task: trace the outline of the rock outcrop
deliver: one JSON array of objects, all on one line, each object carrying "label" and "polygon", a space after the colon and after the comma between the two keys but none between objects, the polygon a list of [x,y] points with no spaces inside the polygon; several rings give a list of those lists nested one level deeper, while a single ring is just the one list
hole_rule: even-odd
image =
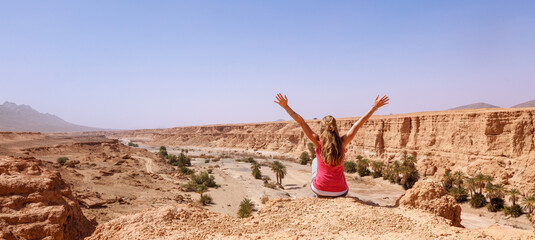
[{"label": "rock outcrop", "polygon": [[184,204],[162,207],[127,216],[120,217],[98,226],[94,233],[88,240],[106,239],[110,240],[129,239],[417,239],[516,239],[531,239],[535,237],[531,231],[510,229],[494,226],[488,229],[464,229],[450,226],[446,219],[416,210],[411,209],[376,207],[370,206],[352,198],[322,199],[312,198],[291,199],[279,199],[271,200],[250,218],[241,219]]},{"label": "rock outcrop", "polygon": [[45,170],[41,161],[33,158],[24,159],[0,156],[0,239],[82,239],[94,232],[94,223],[88,220],[83,214],[70,189],[61,178],[59,173]]},{"label": "rock outcrop", "polygon": [[[461,170],[472,176],[481,173],[494,176],[496,180],[512,184],[521,190],[529,190],[529,183],[535,182],[535,108],[525,109],[487,109],[416,113],[384,116],[374,116],[360,129],[352,143],[347,148],[348,159],[353,159],[360,154],[371,160],[392,161],[406,153],[418,157],[417,168],[422,175],[439,177],[447,171]],[[307,151],[308,140],[297,123],[289,121],[248,124],[238,124],[182,127],[167,129],[141,130],[103,133],[111,137],[137,139],[151,145],[186,146],[247,149],[288,153],[298,156],[303,151]],[[337,119],[341,133],[348,131],[358,118]],[[307,121],[314,131],[319,131],[320,120]]]},{"label": "rock outcrop", "polygon": [[448,194],[446,190],[438,183],[430,181],[419,181],[399,199],[399,206],[405,208],[423,210],[445,218],[451,221],[452,226],[462,227],[461,222],[461,206],[456,202],[455,198]]}]

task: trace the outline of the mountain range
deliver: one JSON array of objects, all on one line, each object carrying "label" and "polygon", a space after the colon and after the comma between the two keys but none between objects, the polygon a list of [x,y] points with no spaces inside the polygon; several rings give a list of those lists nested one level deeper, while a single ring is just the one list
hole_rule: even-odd
[{"label": "mountain range", "polygon": [[18,105],[14,103],[6,101],[4,104],[0,105],[0,131],[38,132],[67,132],[90,131],[103,130],[101,129],[78,125],[68,122],[54,115],[46,113],[41,113],[35,110],[31,107],[27,105]]},{"label": "mountain range", "polygon": [[[469,109],[488,108],[501,108],[501,107],[486,103],[482,102],[478,102],[480,103],[476,103],[460,106],[448,109],[449,110],[454,110]],[[535,107],[535,100],[531,100],[531,101],[526,102],[512,106],[511,108],[530,108]]]}]

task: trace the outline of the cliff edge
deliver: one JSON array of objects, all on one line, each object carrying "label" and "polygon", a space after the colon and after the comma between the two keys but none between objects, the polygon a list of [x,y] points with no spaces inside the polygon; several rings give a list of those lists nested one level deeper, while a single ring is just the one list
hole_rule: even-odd
[{"label": "cliff edge", "polygon": [[270,201],[259,210],[254,216],[244,219],[236,218],[195,207],[191,205],[182,205],[166,206],[119,218],[98,226],[96,232],[87,240],[106,239],[110,240],[129,239],[471,239],[534,239],[532,231],[508,229],[495,226],[487,229],[472,230],[450,226],[449,220],[427,213],[412,209],[393,208],[369,206],[354,198],[321,199],[313,198],[291,199],[277,199]]}]

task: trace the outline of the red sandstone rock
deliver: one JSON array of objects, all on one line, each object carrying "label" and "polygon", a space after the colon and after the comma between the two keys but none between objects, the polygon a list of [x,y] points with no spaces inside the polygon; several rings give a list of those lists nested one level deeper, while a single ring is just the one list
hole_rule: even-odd
[{"label": "red sandstone rock", "polygon": [[454,197],[448,194],[446,190],[438,183],[430,181],[419,181],[399,199],[399,206],[402,207],[412,209],[420,209],[445,218],[450,220],[452,226],[462,227],[461,222],[461,206],[456,202]]},{"label": "red sandstone rock", "polygon": [[0,239],[82,239],[92,233],[95,227],[83,214],[77,201],[73,196],[70,189],[61,178],[59,173],[45,170],[40,160],[32,158],[24,159],[1,156],[0,161]]}]

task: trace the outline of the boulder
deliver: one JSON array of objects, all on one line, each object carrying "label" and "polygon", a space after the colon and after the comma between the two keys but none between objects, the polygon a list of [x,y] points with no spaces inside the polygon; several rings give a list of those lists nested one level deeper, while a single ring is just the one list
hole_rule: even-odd
[{"label": "boulder", "polygon": [[60,173],[51,171],[45,169],[41,161],[34,158],[16,158],[1,156],[0,161],[0,239],[82,239],[88,236],[94,231],[96,223],[88,220],[83,214],[77,201],[73,195],[70,188],[61,178]]},{"label": "boulder", "polygon": [[419,209],[445,218],[450,220],[452,226],[462,227],[461,223],[461,208],[453,196],[449,195],[447,192],[439,183],[431,181],[418,181],[411,189],[407,190],[405,194],[398,201],[400,207],[412,209]]}]

